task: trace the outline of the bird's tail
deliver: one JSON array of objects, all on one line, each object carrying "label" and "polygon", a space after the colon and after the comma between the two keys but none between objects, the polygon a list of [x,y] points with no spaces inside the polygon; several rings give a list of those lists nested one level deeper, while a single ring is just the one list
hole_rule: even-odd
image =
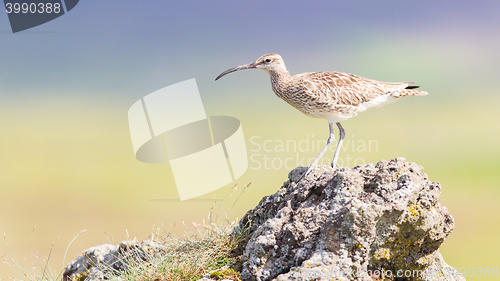
[{"label": "bird's tail", "polygon": [[398,97],[409,96],[421,96],[429,94],[426,91],[414,90],[420,87],[417,85],[412,85],[416,83],[417,82],[407,82],[399,84],[405,87],[401,88],[393,92],[392,91],[392,96]]},{"label": "bird's tail", "polygon": [[415,90],[407,88],[401,91],[401,96],[423,96],[428,94],[429,93],[425,91]]}]

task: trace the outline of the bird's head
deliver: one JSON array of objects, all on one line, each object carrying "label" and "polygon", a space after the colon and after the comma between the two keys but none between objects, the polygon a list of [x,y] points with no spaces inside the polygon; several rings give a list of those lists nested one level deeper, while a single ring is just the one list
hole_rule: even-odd
[{"label": "bird's head", "polygon": [[272,53],[264,55],[259,58],[254,62],[248,64],[242,65],[235,67],[229,69],[220,74],[215,80],[217,80],[229,73],[244,69],[256,68],[264,71],[269,74],[273,72],[287,72],[284,62],[280,55]]}]

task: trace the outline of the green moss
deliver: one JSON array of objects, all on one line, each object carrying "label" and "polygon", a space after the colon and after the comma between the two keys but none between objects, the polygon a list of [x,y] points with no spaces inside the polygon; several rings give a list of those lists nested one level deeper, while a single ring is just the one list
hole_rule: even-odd
[{"label": "green moss", "polygon": [[215,278],[216,280],[227,279],[238,281],[240,281],[241,274],[233,269],[231,268],[228,268],[213,272],[210,276],[211,278]]}]

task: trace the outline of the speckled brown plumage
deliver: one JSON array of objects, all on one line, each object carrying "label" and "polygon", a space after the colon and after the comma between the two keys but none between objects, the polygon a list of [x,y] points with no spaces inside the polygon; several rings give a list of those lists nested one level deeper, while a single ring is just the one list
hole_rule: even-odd
[{"label": "speckled brown plumage", "polygon": [[[300,111],[309,116],[314,117],[325,118],[334,122],[342,121],[354,116],[363,111],[369,108],[379,106],[396,98],[411,95],[424,95],[428,93],[414,90],[413,82],[392,83],[382,82],[347,73],[327,71],[321,72],[304,73],[291,76],[287,70],[281,57],[277,54],[269,54],[263,56],[257,60],[257,64],[262,64],[263,68],[271,77],[272,88],[276,95]],[[267,58],[272,61],[266,63]]]},{"label": "speckled brown plumage", "polygon": [[337,123],[340,133],[339,142],[332,162],[332,166],[336,165],[339,150],[345,133],[339,122],[355,116],[359,113],[373,107],[377,107],[405,96],[426,95],[427,92],[415,90],[414,82],[402,82],[398,83],[382,82],[347,73],[329,71],[305,73],[292,76],[288,72],[280,55],[276,54],[266,54],[252,63],[229,69],[219,75],[216,80],[229,73],[243,69],[256,68],[264,71],[270,75],[272,88],[276,95],[306,115],[313,117],[327,119],[330,127],[330,137],[325,147],[304,175],[308,174],[334,140],[333,129],[333,124]]}]

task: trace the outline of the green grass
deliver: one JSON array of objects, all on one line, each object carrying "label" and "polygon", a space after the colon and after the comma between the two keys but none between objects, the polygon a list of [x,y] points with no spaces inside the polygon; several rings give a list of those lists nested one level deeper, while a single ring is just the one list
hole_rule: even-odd
[{"label": "green grass", "polygon": [[[178,238],[174,238],[171,232],[167,232],[159,228],[150,236],[150,240],[161,245],[161,250],[146,251],[144,257],[139,257],[132,251],[120,257],[122,263],[128,265],[125,271],[114,270],[110,267],[104,271],[107,278],[111,280],[131,280],[180,281],[197,280],[208,273],[222,268],[222,270],[212,273],[211,277],[218,279],[222,277],[233,280],[239,280],[239,273],[227,265],[238,266],[240,257],[249,238],[247,229],[234,228],[238,221],[230,221],[229,217],[235,205],[251,183],[243,187],[240,193],[234,200],[228,215],[226,211],[230,200],[237,189],[238,183],[234,185],[219,203],[215,216],[213,216],[214,206],[213,204],[208,216],[208,223],[203,220],[202,224],[192,223],[193,229],[191,230],[183,223],[188,231]],[[226,214],[224,218],[219,213]]]},{"label": "green grass", "polygon": [[[200,279],[203,275],[227,265],[239,262],[239,256],[241,252],[236,250],[243,244],[246,238],[245,231],[233,233],[234,222],[222,225],[218,225],[214,223],[201,225],[193,224],[196,231],[188,234],[182,238],[172,238],[170,234],[164,235],[157,233],[155,237],[158,237],[156,241],[162,245],[163,249],[161,253],[155,252],[146,253],[145,259],[138,259],[132,254],[121,257],[122,261],[130,265],[126,271],[120,272],[110,269],[106,275],[111,280],[132,280],[153,280],[157,281],[184,280],[195,280]],[[231,276],[236,280],[239,280],[238,275],[234,270],[229,268],[224,271],[214,273],[214,277]]]},{"label": "green grass", "polygon": [[[110,266],[105,266],[103,271],[107,279],[114,280],[147,280],[164,281],[197,280],[209,272],[222,268],[224,269],[213,273],[211,277],[218,279],[224,278],[234,280],[239,280],[239,273],[231,267],[223,267],[232,264],[237,265],[244,246],[248,238],[245,230],[233,231],[236,222],[227,222],[223,224],[209,223],[199,225],[193,222],[195,232],[190,232],[181,238],[172,238],[170,233],[163,232],[158,228],[156,233],[151,234],[150,240],[161,245],[161,251],[153,249],[147,251],[140,257],[133,251],[128,251],[118,257],[121,262],[128,265],[126,271],[119,271]],[[52,281],[62,280],[62,273],[57,273],[49,266],[50,254],[44,261],[35,253],[31,254],[32,259],[27,262],[27,267],[23,267],[17,260],[11,252],[12,258],[7,262],[19,277],[14,280]],[[90,270],[70,278],[75,281],[85,280]]]},{"label": "green grass", "polygon": [[[238,188],[236,183],[219,203],[217,210],[214,217],[214,202],[208,217],[208,223],[204,219],[201,225],[193,222],[191,228],[182,222],[186,230],[182,236],[174,232],[179,238],[174,238],[172,232],[168,232],[163,228],[158,228],[149,236],[149,240],[160,247],[150,247],[143,252],[134,251],[135,247],[131,247],[118,257],[119,261],[126,266],[124,271],[117,270],[111,265],[101,264],[105,278],[111,280],[140,280],[171,281],[198,280],[204,275],[216,270],[221,269],[212,273],[211,277],[217,279],[223,279],[239,280],[240,274],[230,265],[238,267],[240,257],[248,240],[248,233],[246,229],[235,228],[237,221],[230,221],[228,214],[223,217],[219,214],[226,213],[229,199],[234,198],[229,215],[241,196],[251,184],[251,182],[243,187],[240,194],[236,198],[232,197]],[[63,274],[65,266],[65,259],[69,248],[73,242],[84,230],[77,234],[69,244],[64,255],[63,266],[60,273],[50,267],[50,259],[52,254],[53,244],[46,259],[41,259],[37,253],[33,251],[33,229],[30,260],[26,260],[23,264],[16,259],[8,244],[7,239],[4,234],[5,242],[11,256],[10,260],[4,256],[4,263],[8,264],[17,276],[11,279],[18,280],[41,281],[56,281],[63,280]],[[89,274],[91,267],[88,271],[69,277],[74,281],[83,281]],[[136,242],[134,238],[127,241]]]}]

